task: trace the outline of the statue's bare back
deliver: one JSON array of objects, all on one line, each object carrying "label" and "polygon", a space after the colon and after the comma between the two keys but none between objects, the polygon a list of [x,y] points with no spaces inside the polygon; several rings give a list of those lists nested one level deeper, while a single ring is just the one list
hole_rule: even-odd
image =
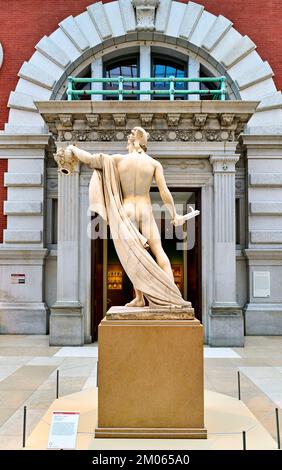
[{"label": "statue's bare back", "polygon": [[[123,200],[123,207],[126,215],[147,240],[150,249],[155,258],[157,263],[168,275],[172,281],[174,280],[170,262],[162,247],[160,235],[153,213],[150,196],[150,190],[154,177],[157,184],[161,198],[169,211],[174,225],[182,225],[186,220],[199,214],[199,211],[195,211],[191,208],[191,212],[183,216],[176,213],[174,202],[165,180],[162,165],[147,154],[147,139],[148,135],[145,130],[136,126],[128,137],[128,154],[124,155],[117,154],[112,156],[116,164],[121,185]],[[107,158],[107,155],[93,155],[70,144],[65,151],[66,155],[73,155],[81,161],[89,165],[93,168],[101,169],[100,165],[100,157]],[[143,293],[135,288],[136,297],[127,306],[141,307],[145,305]]]}]

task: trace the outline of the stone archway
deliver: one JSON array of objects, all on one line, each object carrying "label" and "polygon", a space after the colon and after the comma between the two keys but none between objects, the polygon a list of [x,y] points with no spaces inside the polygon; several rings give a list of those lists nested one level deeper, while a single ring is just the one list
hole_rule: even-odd
[{"label": "stone archway", "polygon": [[[111,48],[117,48],[126,41],[129,46],[133,41],[167,44],[174,47],[184,48],[191,56],[207,63],[220,75],[226,75],[233,99],[256,100],[260,103],[248,126],[248,132],[260,133],[267,132],[278,133],[282,126],[282,101],[281,92],[277,91],[272,77],[273,72],[267,61],[263,61],[256,51],[256,46],[248,36],[242,36],[232,25],[231,21],[221,15],[216,16],[204,10],[202,5],[192,2],[186,4],[170,0],[150,1],[152,9],[147,9],[144,1],[119,0],[104,4],[98,2],[88,7],[86,11],[75,17],[70,16],[61,22],[58,28],[49,37],[44,36],[35,47],[36,51],[28,62],[23,64],[18,74],[20,78],[15,90],[11,92],[8,104],[10,108],[9,120],[4,129],[10,133],[44,133],[44,124],[33,101],[54,99],[70,74],[86,60]],[[23,121],[29,125],[22,126]]]}]

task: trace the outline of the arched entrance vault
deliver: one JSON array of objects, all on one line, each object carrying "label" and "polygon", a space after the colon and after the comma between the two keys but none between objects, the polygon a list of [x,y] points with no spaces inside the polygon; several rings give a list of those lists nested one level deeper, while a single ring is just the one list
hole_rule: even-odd
[{"label": "arched entrance vault", "polygon": [[[263,61],[256,50],[256,46],[248,36],[242,36],[232,25],[231,21],[220,15],[218,17],[204,10],[202,5],[192,2],[184,3],[168,0],[162,0],[150,14],[145,5],[136,19],[136,13],[131,0],[121,0],[103,4],[99,2],[88,7],[86,11],[75,17],[70,16],[61,22],[58,29],[48,37],[44,36],[35,47],[36,51],[28,62],[23,64],[18,74],[20,78],[15,90],[11,93],[8,104],[10,108],[9,120],[5,128],[7,132],[22,133],[26,131],[32,133],[44,133],[44,124],[33,101],[60,99],[65,89],[67,76],[76,73],[88,63],[112,50],[125,48],[131,45],[145,43],[180,50],[205,64],[217,75],[226,75],[231,99],[255,100],[260,102],[257,110],[249,123],[249,131],[257,133],[262,126],[271,128],[272,132],[282,126],[282,102],[281,93],[277,90],[272,78],[273,72],[268,62]],[[21,123],[29,122],[28,126]],[[154,28],[154,31],[145,30]]]},{"label": "arched entrance vault", "polygon": [[[282,134],[282,98],[274,83],[271,67],[259,55],[251,39],[239,33],[228,19],[208,13],[201,5],[193,2],[184,3],[168,0],[144,2],[140,0],[118,0],[106,4],[96,2],[75,18],[71,16],[62,21],[56,31],[40,40],[32,57],[21,66],[16,90],[11,92],[8,105],[10,109],[9,119],[1,138],[9,147],[9,171],[5,176],[9,200],[5,202],[5,212],[8,217],[8,226],[4,233],[4,247],[8,265],[14,264],[15,250],[19,251],[26,274],[26,298],[11,287],[12,301],[2,305],[8,332],[42,334],[47,332],[48,314],[51,309],[50,342],[54,345],[77,345],[91,341],[91,242],[85,229],[90,219],[88,209],[88,188],[91,172],[81,165],[70,178],[57,174],[47,131],[52,133],[56,144],[64,146],[69,142],[78,141],[88,151],[124,152],[127,129],[134,125],[142,125],[151,133],[150,154],[162,162],[169,186],[180,190],[196,190],[201,196],[200,262],[198,271],[201,285],[201,308],[207,343],[216,346],[242,346],[244,341],[243,308],[247,301],[247,286],[239,306],[236,289],[235,190],[242,191],[240,204],[246,206],[245,173],[243,159],[238,163],[243,165],[235,173],[235,165],[240,158],[237,152],[238,138],[243,129],[250,142],[254,134]],[[96,66],[101,78],[103,58],[126,53],[134,48],[175,53],[201,64],[216,76],[226,76],[229,101],[172,101],[136,100],[133,107],[130,101],[89,101],[69,102],[64,100],[68,75],[78,76],[90,63],[93,71]],[[103,272],[107,269],[106,259],[97,258]],[[247,275],[246,259],[242,255],[240,261]],[[252,236],[264,240],[259,228]],[[27,287],[31,279],[37,281],[36,288]],[[54,230],[55,212],[58,220],[58,229]],[[247,208],[239,217],[247,219]],[[147,69],[145,76],[151,75],[147,59]],[[255,166],[250,168],[256,178]]]}]

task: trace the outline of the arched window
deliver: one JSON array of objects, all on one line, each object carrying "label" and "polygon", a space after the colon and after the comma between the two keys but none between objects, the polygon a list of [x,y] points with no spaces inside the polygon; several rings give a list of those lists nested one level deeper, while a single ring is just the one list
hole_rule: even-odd
[{"label": "arched window", "polygon": [[[131,78],[135,78],[139,77],[139,55],[133,55],[121,59],[117,59],[110,61],[104,63],[104,71],[103,76],[106,78],[117,78],[120,76]],[[139,84],[136,82],[125,82],[123,85],[123,89],[128,91],[132,90],[136,90],[139,88]],[[104,90],[118,90],[118,83],[110,83],[108,84],[104,84]],[[124,95],[123,98],[124,100],[129,99],[136,99],[140,98],[136,95]],[[118,96],[108,95],[104,95],[104,99],[118,100]]]},{"label": "arched window", "polygon": [[[77,74],[77,78],[87,78],[91,77],[91,65],[88,65],[78,76]],[[91,83],[76,83],[75,85],[75,89],[78,90],[90,90],[91,88]],[[80,95],[76,98],[79,100],[91,100],[91,95],[87,94],[89,95]]]},{"label": "arched window", "polygon": [[[152,76],[158,78],[168,78],[172,76],[176,78],[182,78],[187,77],[187,62],[179,60],[175,60],[169,57],[155,54],[157,55],[152,55],[151,63]],[[152,83],[152,89],[159,90],[169,90],[169,83],[155,81],[157,82]],[[175,83],[175,90],[182,90],[187,89],[187,84],[183,83]],[[160,95],[152,95],[152,99],[169,99],[169,94],[162,94]],[[185,95],[179,94],[175,95],[175,99],[187,99]]]},{"label": "arched window", "polygon": [[[215,90],[220,88],[220,83],[218,82],[201,82],[200,85],[200,89],[203,90]],[[214,77],[214,76],[204,65],[200,64],[200,68],[199,75],[202,78]],[[220,99],[218,95],[208,94],[203,94],[205,95],[200,95],[200,100],[207,100]],[[227,96],[226,94],[225,99],[229,99],[228,94]]]},{"label": "arched window", "polygon": [[[149,78],[156,77],[154,82],[145,82],[141,84],[135,81],[123,83],[123,90],[130,92],[142,89],[143,95],[138,95],[129,93],[123,95],[123,100],[149,100],[170,100],[169,90],[170,86],[169,82],[158,81],[158,79],[168,78],[172,76],[176,78],[211,78],[217,76],[204,65],[198,62],[187,55],[166,49],[151,47],[150,53],[140,58],[141,51],[136,48],[130,50],[122,56],[110,55],[104,57],[103,62],[98,69],[98,74],[94,77],[92,64],[87,65],[77,76],[81,78],[112,78],[117,79],[121,76],[125,78]],[[174,100],[207,100],[220,99],[220,95],[215,95],[211,93],[207,93],[202,95],[197,93],[198,90],[207,90],[205,91],[220,89],[221,82],[174,82],[174,89],[180,93],[174,95]],[[118,91],[119,85],[117,81],[106,83],[75,83],[73,86],[78,90],[92,90]],[[119,100],[118,94],[106,93],[103,95],[80,95],[73,98],[80,100],[102,99],[107,100]],[[149,89],[164,92],[159,94],[146,94],[146,90],[151,90]],[[195,92],[190,94],[180,92],[188,89]],[[63,99],[68,98],[65,92]],[[224,99],[229,99],[228,94]]]}]

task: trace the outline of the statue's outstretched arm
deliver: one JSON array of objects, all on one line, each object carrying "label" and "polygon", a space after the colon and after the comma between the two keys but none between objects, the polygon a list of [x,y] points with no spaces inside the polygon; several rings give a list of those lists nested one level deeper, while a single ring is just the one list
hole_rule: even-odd
[{"label": "statue's outstretched arm", "polygon": [[101,169],[101,157],[105,156],[105,154],[92,154],[84,150],[80,149],[74,145],[69,145],[65,150],[65,156],[70,155],[70,156],[74,155],[77,158],[82,162],[89,166],[93,169]]},{"label": "statue's outstretched arm", "polygon": [[196,216],[200,213],[197,209],[196,211],[190,206],[191,212],[185,215],[181,215],[177,214],[172,195],[171,194],[167,186],[164,175],[162,166],[158,161],[157,163],[155,173],[155,178],[160,194],[162,200],[168,209],[172,218],[172,223],[177,226],[178,225],[182,225],[189,219]]}]

